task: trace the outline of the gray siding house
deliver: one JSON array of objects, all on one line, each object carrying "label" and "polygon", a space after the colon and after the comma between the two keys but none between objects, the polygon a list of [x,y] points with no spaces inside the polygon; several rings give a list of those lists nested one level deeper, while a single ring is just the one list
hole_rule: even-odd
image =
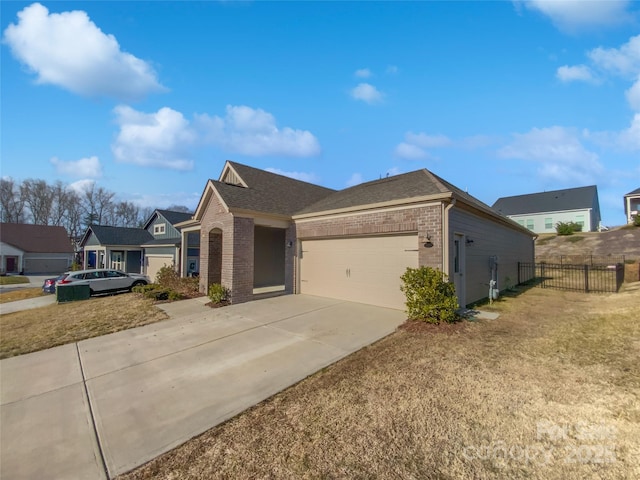
[{"label": "gray siding house", "polygon": [[144,273],[154,282],[157,272],[164,266],[172,266],[180,273],[182,264],[187,263],[184,275],[194,275],[198,273],[199,255],[199,238],[197,233],[185,234],[185,245],[182,244],[182,233],[175,225],[191,218],[193,214],[157,209],[151,215],[142,228],[103,226],[91,225],[86,231],[80,243],[83,250],[84,268],[110,268],[119,269],[129,273]]},{"label": "gray siding house", "polygon": [[574,222],[582,225],[582,231],[599,231],[601,218],[597,188],[594,184],[590,186],[499,198],[493,205],[494,209],[535,233],[555,233],[557,222]]},{"label": "gray siding house", "polygon": [[144,273],[153,281],[162,266],[171,266],[182,272],[181,266],[185,266],[183,276],[190,276],[199,274],[199,238],[197,233],[185,233],[186,245],[183,253],[182,237],[181,232],[175,225],[188,220],[192,218],[192,213],[187,213],[156,209],[144,225],[144,229],[154,237],[141,245],[144,249]]},{"label": "gray siding house", "polygon": [[498,288],[516,284],[518,276],[518,262],[534,262],[534,233],[425,169],[361,184],[344,190],[336,191],[227,161],[218,180],[208,180],[193,219],[179,225],[183,232],[198,231],[200,240],[200,288],[204,293],[212,283],[221,283],[231,289],[232,303],[248,301],[265,295],[298,293],[336,298],[403,310],[405,299],[400,290],[400,277],[408,267],[429,266],[443,270],[456,286],[459,304],[464,306],[488,296],[489,281],[497,278]]},{"label": "gray siding house", "polygon": [[129,273],[143,273],[143,249],[141,245],[153,239],[152,235],[146,230],[138,228],[117,227],[109,226],[93,225],[88,227],[80,242],[80,246],[83,251],[83,265],[84,269],[103,268],[117,269]]}]

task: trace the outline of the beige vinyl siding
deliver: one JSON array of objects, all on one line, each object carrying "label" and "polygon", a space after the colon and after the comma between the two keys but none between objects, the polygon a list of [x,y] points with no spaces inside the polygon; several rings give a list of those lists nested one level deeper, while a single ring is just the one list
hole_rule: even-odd
[{"label": "beige vinyl siding", "polygon": [[[498,288],[501,290],[508,286],[513,286],[517,283],[518,275],[518,262],[534,262],[534,244],[532,236],[525,232],[521,232],[485,218],[478,216],[471,212],[460,208],[454,208],[450,213],[450,241],[452,245],[455,232],[465,235],[465,240],[473,242],[465,244],[465,270],[466,303],[469,304],[484,298],[488,297],[489,282],[491,278],[490,263],[490,256],[498,256]],[[452,259],[450,259],[450,271],[453,271]]]},{"label": "beige vinyl siding", "polygon": [[301,241],[300,270],[300,293],[322,296],[404,310],[405,297],[400,290],[400,277],[408,267],[418,267],[418,236],[413,235],[397,235],[307,240]]}]

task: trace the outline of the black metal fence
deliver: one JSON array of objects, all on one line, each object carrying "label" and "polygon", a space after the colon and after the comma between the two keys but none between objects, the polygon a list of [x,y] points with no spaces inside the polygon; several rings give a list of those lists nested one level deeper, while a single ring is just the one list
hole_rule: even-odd
[{"label": "black metal fence", "polygon": [[624,264],[619,263],[604,265],[543,263],[518,263],[518,283],[533,282],[535,286],[570,291],[606,293],[614,293],[618,292],[624,280]]},{"label": "black metal fence", "polygon": [[588,265],[595,266],[612,265],[620,263],[624,264],[626,259],[624,255],[603,255],[581,254],[576,255],[546,255],[542,257],[536,257],[536,263],[541,263],[567,265]]}]

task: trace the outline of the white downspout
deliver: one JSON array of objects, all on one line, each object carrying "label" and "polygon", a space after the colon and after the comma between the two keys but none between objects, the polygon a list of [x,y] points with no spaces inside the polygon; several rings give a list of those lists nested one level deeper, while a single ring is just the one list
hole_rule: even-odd
[{"label": "white downspout", "polygon": [[449,277],[449,249],[450,245],[449,236],[449,211],[454,207],[456,203],[456,199],[452,198],[449,204],[446,205],[442,204],[442,238],[443,246],[442,250],[443,254],[442,259],[443,272]]}]

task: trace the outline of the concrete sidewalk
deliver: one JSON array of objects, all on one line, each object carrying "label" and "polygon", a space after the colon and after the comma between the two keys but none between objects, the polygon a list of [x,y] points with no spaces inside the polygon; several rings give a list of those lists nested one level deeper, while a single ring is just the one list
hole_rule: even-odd
[{"label": "concrete sidewalk", "polygon": [[16,301],[0,304],[0,314],[5,314],[42,307],[54,304],[56,303],[56,295],[52,294],[51,295]]},{"label": "concrete sidewalk", "polygon": [[341,358],[393,332],[405,319],[404,312],[366,305],[304,295],[289,295],[216,309],[205,307],[203,299],[167,304],[166,310],[178,318],[36,353],[0,361],[1,377],[1,458],[3,478],[98,478],[112,477],[136,467],[216,425]]}]

